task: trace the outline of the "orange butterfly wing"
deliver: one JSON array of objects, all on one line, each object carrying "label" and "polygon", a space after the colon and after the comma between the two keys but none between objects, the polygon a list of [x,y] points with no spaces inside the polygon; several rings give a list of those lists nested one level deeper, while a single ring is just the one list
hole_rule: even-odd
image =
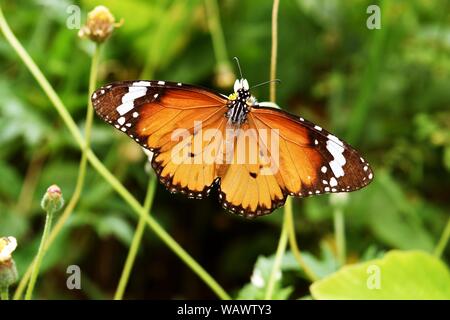
[{"label": "orange butterfly wing", "polygon": [[373,173],[369,165],[358,153],[354,148],[322,128],[304,119],[290,114],[281,110],[263,107],[254,107],[250,117],[255,126],[259,128],[278,129],[280,144],[280,184],[285,192],[291,195],[302,196],[332,192],[347,192],[357,190],[369,184],[373,177]]},{"label": "orange butterfly wing", "polygon": [[248,216],[255,216],[269,213],[284,203],[288,195],[301,197],[332,192],[349,192],[362,188],[371,182],[373,178],[373,173],[368,163],[348,144],[316,125],[302,118],[297,117],[278,109],[254,106],[249,114],[247,129],[254,129],[259,135],[264,129],[278,137],[278,147],[273,150],[268,145],[269,139],[254,138],[255,143],[267,152],[266,158],[271,158],[272,163],[276,163],[271,173],[261,174],[261,163],[268,163],[267,159],[262,159],[255,165],[244,165],[234,164],[229,167],[221,182],[221,198],[224,207],[232,211]]},{"label": "orange butterfly wing", "polygon": [[[193,198],[200,198],[208,194],[221,168],[212,161],[207,164],[197,160],[202,157],[194,147],[194,140],[200,141],[202,153],[207,152],[215,145],[219,143],[222,134],[213,136],[207,141],[197,140],[196,125],[224,130],[226,119],[224,115],[227,109],[227,99],[222,96],[200,88],[179,83],[174,83],[159,81],[128,81],[113,84],[99,89],[92,96],[93,104],[96,111],[103,119],[125,133],[144,147],[154,152],[152,164],[161,182],[172,192],[182,192]],[[184,143],[192,146],[188,155],[191,159],[174,157],[174,149]]]}]

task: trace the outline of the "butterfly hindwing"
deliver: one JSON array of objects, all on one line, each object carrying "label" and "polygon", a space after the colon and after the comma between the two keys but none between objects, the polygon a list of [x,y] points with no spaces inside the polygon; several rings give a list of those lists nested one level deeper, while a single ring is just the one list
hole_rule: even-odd
[{"label": "butterfly hindwing", "polygon": [[270,150],[270,141],[266,141],[250,124],[244,124],[236,134],[233,157],[226,171],[221,178],[220,183],[219,198],[224,208],[232,212],[249,217],[253,217],[270,213],[277,208],[283,205],[286,199],[286,195],[281,188],[277,180],[277,174],[271,174],[270,167],[274,164],[270,162],[270,152],[265,152]]},{"label": "butterfly hindwing", "polygon": [[333,192],[347,192],[359,189],[370,183],[373,178],[373,174],[369,165],[357,152],[353,147],[320,127],[306,120],[277,109],[262,107],[255,107],[252,113],[253,120],[256,126],[278,130],[280,141],[280,182],[285,192],[291,195],[302,197],[312,195]]}]

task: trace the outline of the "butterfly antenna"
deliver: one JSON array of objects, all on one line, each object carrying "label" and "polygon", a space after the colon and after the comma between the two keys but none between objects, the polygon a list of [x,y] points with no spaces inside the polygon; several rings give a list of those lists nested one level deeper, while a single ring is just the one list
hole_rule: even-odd
[{"label": "butterfly antenna", "polygon": [[232,58],[235,60],[240,74],[240,78],[242,79],[243,77],[241,67],[239,61],[240,60],[236,57]]},{"label": "butterfly antenna", "polygon": [[251,89],[264,85],[265,85],[272,82],[281,83],[281,80],[279,79],[272,79],[267,81],[266,81],[255,85],[250,88]]}]

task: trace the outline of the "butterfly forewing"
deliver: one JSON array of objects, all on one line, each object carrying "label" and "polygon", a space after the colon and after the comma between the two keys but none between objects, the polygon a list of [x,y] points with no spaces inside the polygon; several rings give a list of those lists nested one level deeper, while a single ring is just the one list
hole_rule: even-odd
[{"label": "butterfly forewing", "polygon": [[[92,97],[93,105],[97,113],[101,118],[129,136],[142,146],[154,152],[152,164],[160,180],[170,192],[182,192],[193,198],[200,198],[207,195],[217,176],[215,163],[203,164],[194,163],[195,157],[191,157],[193,161],[178,161],[174,159],[173,150],[181,141],[176,135],[179,130],[183,135],[184,141],[188,142],[194,138],[195,134],[194,129],[196,125],[205,127],[224,128],[220,123],[226,123],[224,116],[226,108],[227,99],[220,95],[202,88],[179,83],[160,81],[129,81],[110,84],[95,91]],[[204,143],[205,151],[209,143]]]}]

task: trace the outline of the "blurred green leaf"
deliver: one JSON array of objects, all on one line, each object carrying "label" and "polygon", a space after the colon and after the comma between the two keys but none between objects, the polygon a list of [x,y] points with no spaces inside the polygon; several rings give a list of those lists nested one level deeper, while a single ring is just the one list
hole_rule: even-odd
[{"label": "blurred green leaf", "polygon": [[422,249],[426,251],[432,251],[435,241],[423,224],[417,211],[417,206],[407,197],[402,188],[384,169],[375,170],[375,175],[374,182],[369,185],[367,189],[352,196],[352,200],[349,205],[346,211],[352,212],[352,216],[357,214],[367,216],[367,225],[378,239],[389,245],[401,249]]},{"label": "blurred green leaf", "polygon": [[[236,299],[264,299],[267,288],[267,286],[273,266],[275,258],[274,256],[269,257],[259,256],[253,270],[250,283],[245,285],[239,292]],[[281,285],[282,273],[287,265],[283,264],[287,262],[288,268],[292,266],[290,262],[286,260],[283,260],[280,273],[277,275],[273,293],[273,299],[280,300],[287,299],[294,289],[290,286],[284,287]]]},{"label": "blurred green leaf", "polygon": [[[313,283],[310,288],[312,295],[315,299],[422,299],[450,299],[450,273],[446,265],[435,257],[427,253],[419,251],[391,251],[381,259],[373,260],[360,264],[347,266],[326,278]],[[377,278],[379,275],[379,283]]]},{"label": "blurred green leaf", "polygon": [[126,220],[121,217],[113,215],[109,215],[104,217],[97,222],[97,231],[100,237],[106,237],[113,236],[119,240],[128,247],[131,243],[134,234],[134,230],[131,226]]},{"label": "blurred green leaf", "polygon": [[0,160],[0,196],[4,197],[9,198],[13,201],[17,199],[19,195],[21,187],[21,177],[17,171],[14,167]]}]

